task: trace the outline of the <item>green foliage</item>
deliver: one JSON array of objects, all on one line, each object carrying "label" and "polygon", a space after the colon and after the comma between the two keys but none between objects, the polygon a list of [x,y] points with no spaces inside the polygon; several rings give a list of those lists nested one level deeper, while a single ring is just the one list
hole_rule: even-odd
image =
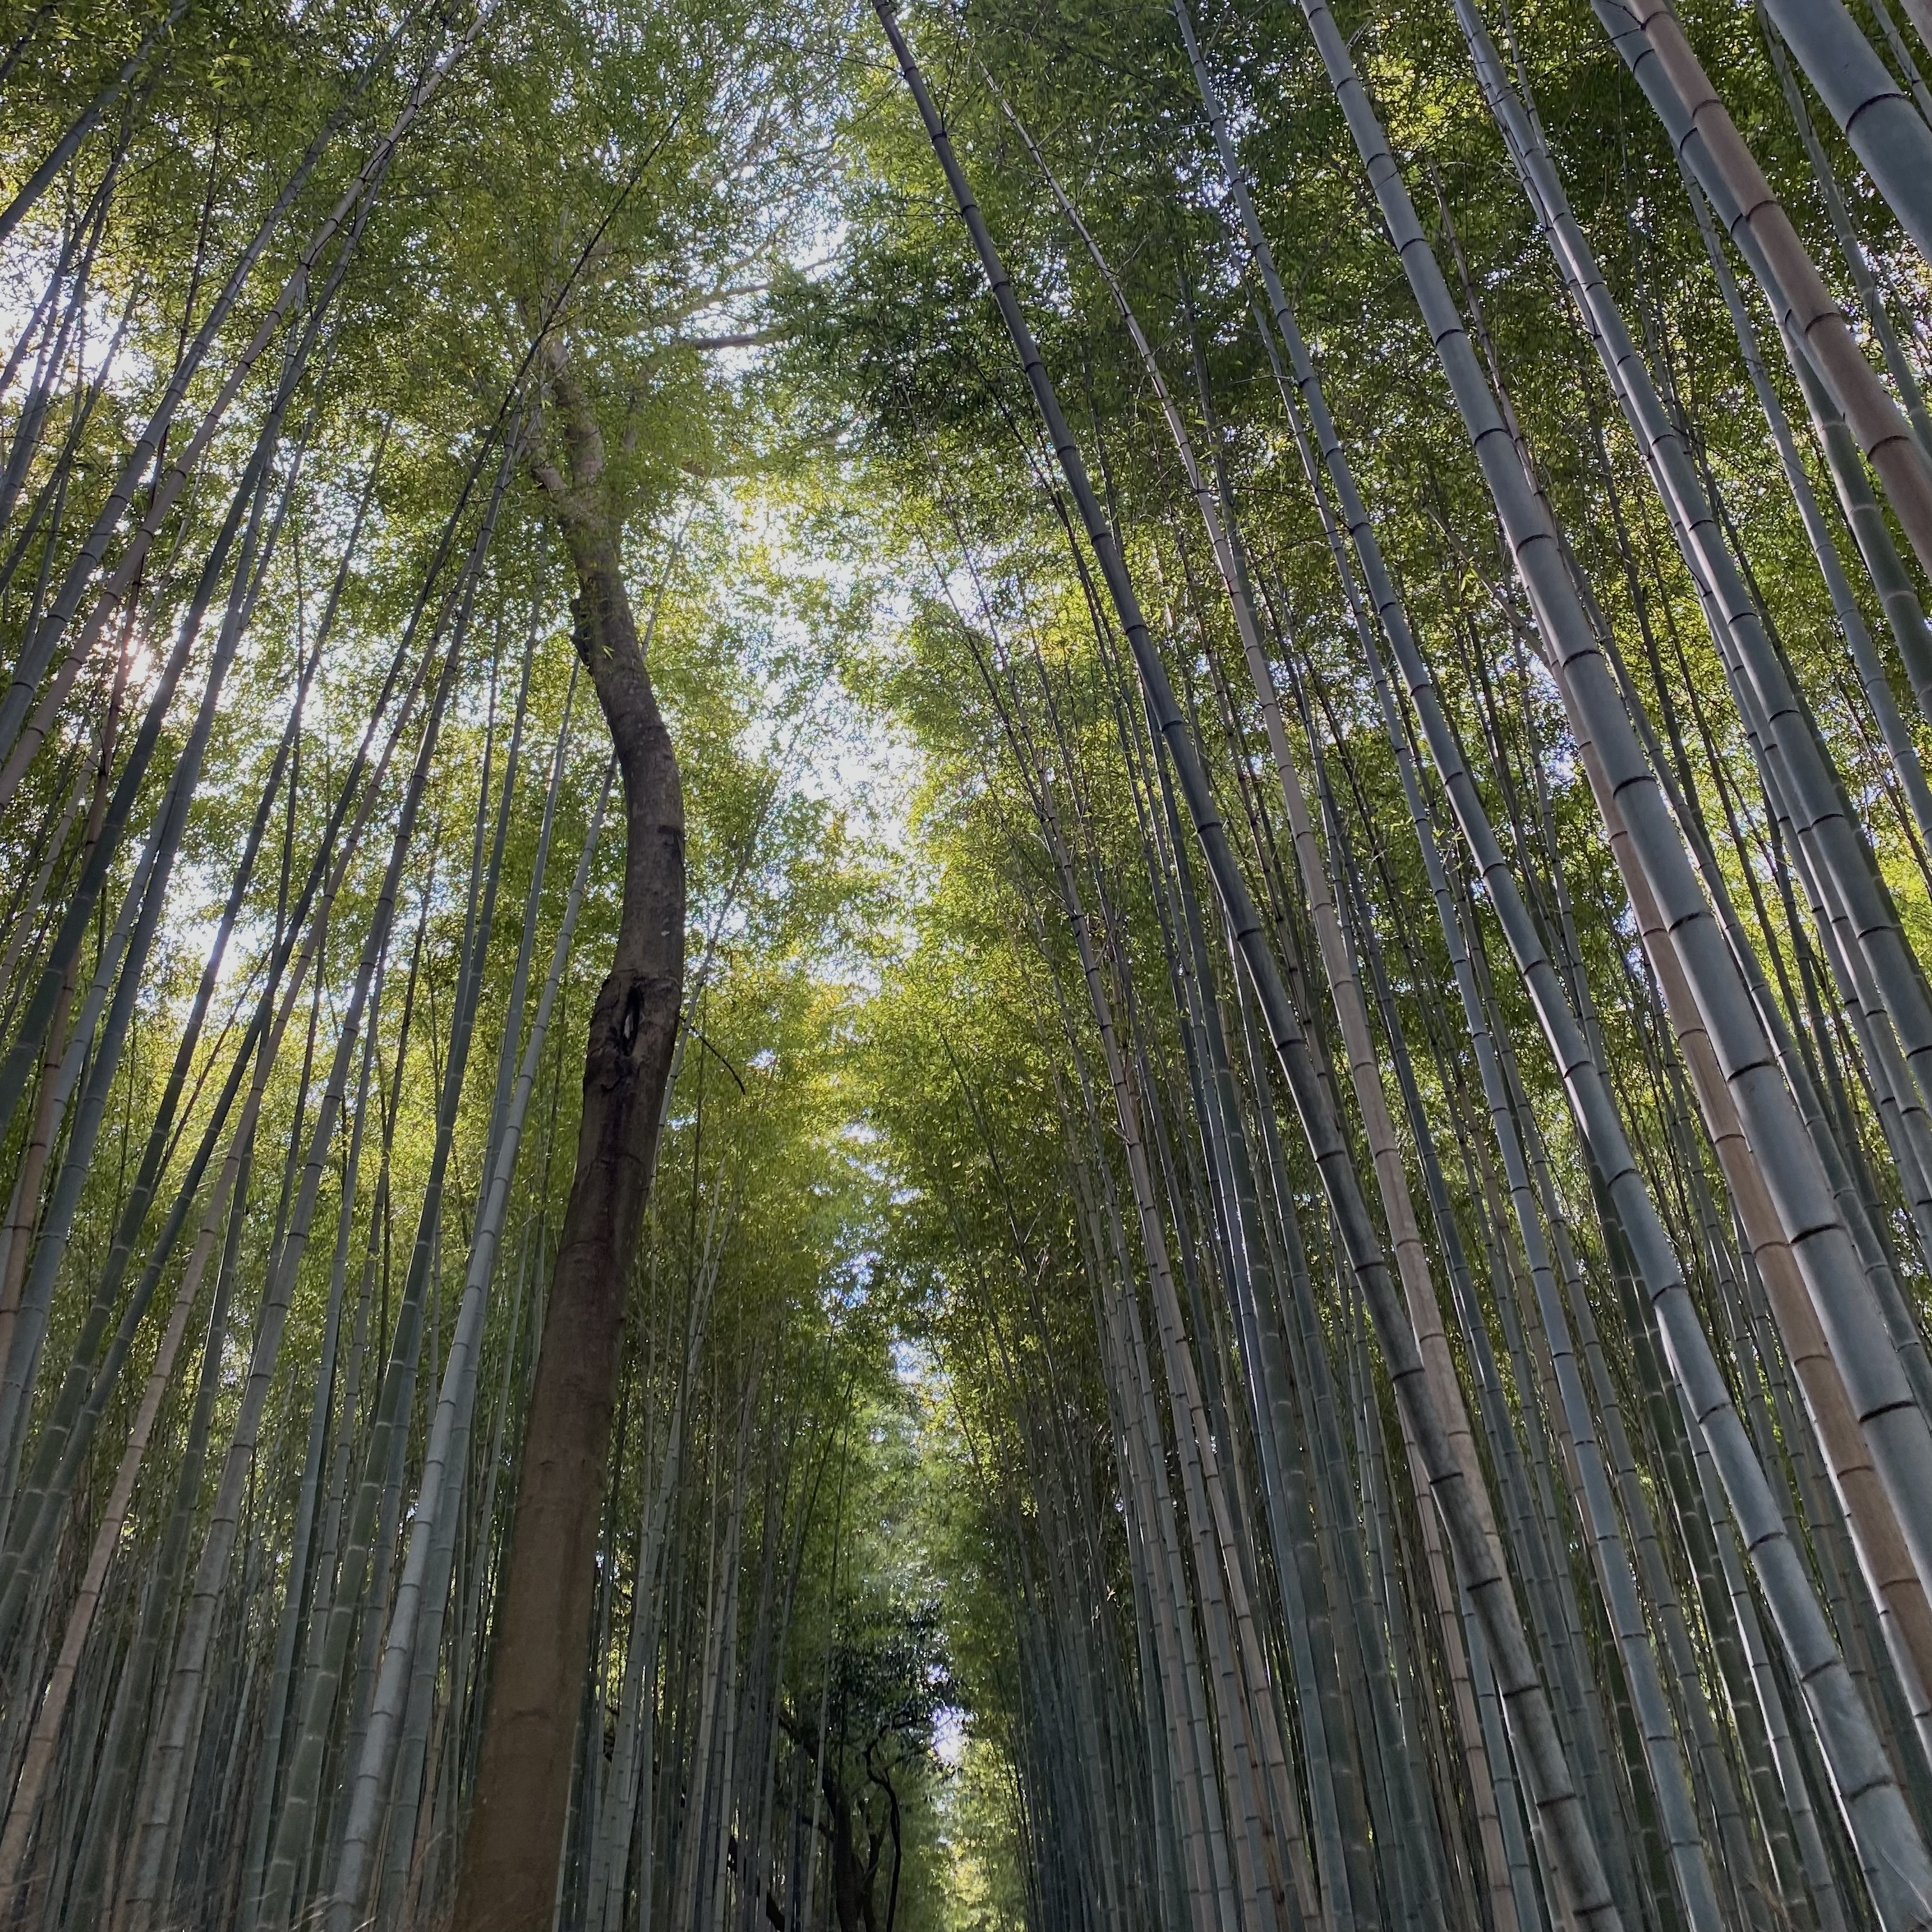
[{"label": "green foliage", "polygon": [[[497,1052],[534,873],[542,794],[568,711],[552,850],[531,930],[538,972],[563,912],[609,755],[572,645],[567,536],[549,472],[565,470],[618,542],[688,797],[691,997],[648,1226],[634,1258],[581,1790],[616,1759],[628,1632],[662,1615],[650,1670],[667,1765],[701,1720],[700,1673],[719,1653],[769,1697],[785,1826],[842,1808],[876,1911],[896,1932],[997,1932],[1053,1922],[1040,1891],[1059,1692],[1090,1674],[1131,1688],[1143,1661],[1104,1297],[1140,1305],[1144,1255],[1109,1250],[1106,1204],[1127,1190],[1084,989],[1037,809],[1047,772],[1135,1055],[1208,1378],[1240,1358],[1225,1327],[1198,1090],[1178,995],[1220,1001],[1239,1050],[1244,995],[1214,929],[1205,989],[1180,963],[1168,868],[1194,863],[1174,842],[1117,640],[975,260],[865,8],[520,1],[486,16],[389,169],[351,256],[339,236],[296,304],[319,300],[334,270],[323,346],[291,398],[286,521],[225,692],[52,1310],[31,1428],[44,1427],[339,571],[340,603],[268,814],[165,1185],[201,1132],[290,902],[330,821],[400,640],[427,634],[481,529],[506,424],[523,436],[459,645],[462,657],[374,1018],[370,1146],[346,1202],[350,1131],[330,1144],[250,1495],[231,1626],[238,1655],[269,1653],[283,1610],[340,1228],[358,1340],[322,1394],[332,1452],[366,1438],[417,1227],[437,1223],[425,1362],[410,1398],[404,1492],[416,1479],[485,1184]],[[1469,1042],[1444,1004],[1450,963],[1348,613],[1253,313],[1244,255],[1167,8],[918,7],[909,17],[936,90],[1191,710],[1211,778],[1276,938],[1307,981],[1316,952],[1264,765],[1263,721],[1166,430],[1112,296],[1046,191],[999,97],[1025,122],[1120,278],[1203,452],[1226,466],[1311,792],[1325,783],[1361,871],[1401,1031],[1448,1176],[1453,1228],[1478,1258],[1474,1317],[1528,1415],[1541,1399],[1508,1332],[1499,1218]],[[1672,1234],[1721,1304],[1694,1176],[1723,1198],[1686,1117],[1640,946],[1568,724],[1431,350],[1387,246],[1298,8],[1218,4],[1201,20],[1258,200],[1389,559],[1536,915],[1570,955]],[[10,662],[30,635],[188,341],[311,142],[333,127],[190,385],[172,447],[210,404],[412,85],[475,22],[464,8],[194,4],[8,248],[9,318],[85,246],[82,341],[53,374],[48,422],[6,527],[0,650]],[[1800,988],[1828,976],[1764,808],[1752,753],[1643,463],[1581,338],[1444,7],[1342,10],[1359,62],[1538,476],[1712,833],[1726,880]],[[1591,235],[1755,572],[1766,611],[1922,958],[1932,881],[1766,436],[1673,159],[1584,0],[1512,10],[1512,53]],[[1,935],[69,801],[81,817],[123,756],[280,379],[284,333],[249,373],[115,623],[0,819]],[[534,1312],[569,1180],[585,1018],[610,956],[622,878],[617,815],[607,817],[560,988],[484,1340],[464,1581],[485,1611],[516,1469]],[[413,722],[385,779],[271,1082],[254,1144],[215,1440],[237,1412],[347,989],[373,916]],[[8,199],[161,17],[97,2],[0,8]],[[1611,1374],[1637,1406],[1642,1360],[1559,1072],[1460,866]],[[1283,1158],[1314,1283],[1318,1346],[1357,1376],[1362,1424],[1340,1481],[1366,1492],[1388,1432],[1316,1177],[1264,1073],[1232,1077]],[[1755,33],[1734,8],[1697,5],[1687,24],[1740,127],[1828,264],[1832,239],[1780,94]],[[440,1202],[426,1198],[475,883],[472,839],[504,782],[512,706],[531,667],[518,786]],[[176,1504],[193,1382],[178,1372],[124,1529],[115,1642]],[[1869,190],[1852,184],[1856,216],[1921,352],[1929,284]],[[1862,1090],[1840,1101],[1902,1252],[1915,1239],[1880,1109]],[[75,857],[0,976],[14,1019]],[[142,1328],[102,1440],[128,1432],[156,1340]],[[462,1627],[440,1666],[454,1732],[475,1716]],[[188,730],[178,701],[134,821],[145,825]],[[117,856],[76,984],[83,992],[134,852]],[[668,1775],[652,1852],[686,1876]],[[116,1472],[98,1454],[73,1507],[98,1519]],[[1400,1444],[1388,1534],[1416,1533]],[[654,1574],[640,1574],[656,1499],[672,1479]],[[572,435],[594,425],[602,467],[577,474]]]}]

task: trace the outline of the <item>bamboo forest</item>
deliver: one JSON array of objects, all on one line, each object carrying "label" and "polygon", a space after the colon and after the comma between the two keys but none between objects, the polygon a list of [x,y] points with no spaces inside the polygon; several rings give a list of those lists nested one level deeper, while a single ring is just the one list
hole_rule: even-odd
[{"label": "bamboo forest", "polygon": [[0,1932],[1932,1932],[1932,0],[0,0]]}]

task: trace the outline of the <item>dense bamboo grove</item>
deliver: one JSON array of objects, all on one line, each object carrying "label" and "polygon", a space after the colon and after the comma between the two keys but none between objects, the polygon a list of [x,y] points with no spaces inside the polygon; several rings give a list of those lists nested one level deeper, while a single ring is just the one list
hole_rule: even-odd
[{"label": "dense bamboo grove", "polygon": [[32,0],[0,10],[0,1919],[8,1928],[1191,1932],[1932,1928],[1932,17],[1921,0],[1576,0],[776,8],[756,0],[285,8]]}]

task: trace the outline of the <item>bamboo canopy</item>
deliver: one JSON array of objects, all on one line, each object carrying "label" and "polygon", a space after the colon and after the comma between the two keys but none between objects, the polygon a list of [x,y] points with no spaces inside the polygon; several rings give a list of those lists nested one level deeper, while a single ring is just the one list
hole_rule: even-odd
[{"label": "bamboo canopy", "polygon": [[1923,0],[1294,0],[824,4],[12,0],[0,17],[0,1932],[1932,1932],[1932,22]]}]

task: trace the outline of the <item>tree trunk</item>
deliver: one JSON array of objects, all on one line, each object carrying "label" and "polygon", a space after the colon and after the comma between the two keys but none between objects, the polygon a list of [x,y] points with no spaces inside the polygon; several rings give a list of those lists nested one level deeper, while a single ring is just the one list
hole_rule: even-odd
[{"label": "tree trunk", "polygon": [[577,573],[574,644],[593,680],[624,778],[627,838],[622,914],[614,959],[590,1020],[576,1166],[543,1327],[498,1628],[488,1712],[453,1923],[463,1932],[545,1932],[552,1915],[593,1584],[592,1560],[611,1426],[628,1270],[648,1191],[680,1007],[684,960],[685,876],[681,783],[672,747],[647,674],[612,532],[562,512]]}]

